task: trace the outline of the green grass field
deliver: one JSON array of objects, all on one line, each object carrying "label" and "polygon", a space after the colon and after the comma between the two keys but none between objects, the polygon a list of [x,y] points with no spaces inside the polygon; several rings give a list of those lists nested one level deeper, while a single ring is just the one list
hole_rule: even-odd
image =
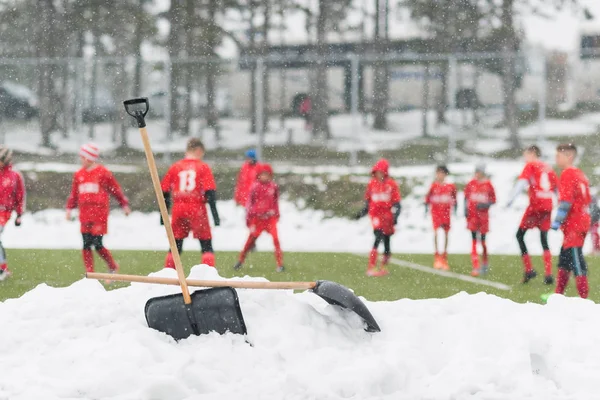
[{"label": "green grass field", "polygon": [[[525,286],[520,283],[522,272],[520,258],[515,256],[492,256],[490,260],[491,272],[484,279],[503,283],[513,288],[508,291],[392,265],[390,275],[378,278],[369,278],[364,275],[367,258],[356,255],[339,253],[285,253],[287,272],[275,273],[273,254],[266,252],[251,253],[242,271],[236,272],[231,267],[235,262],[237,253],[219,252],[216,256],[220,275],[226,277],[249,275],[254,276],[263,276],[270,280],[295,281],[331,280],[352,288],[357,294],[374,301],[383,300],[438,298],[447,297],[462,291],[470,293],[485,292],[508,298],[518,302],[540,302],[540,294],[553,291],[554,286],[545,286],[540,276]],[[26,250],[8,249],[9,261],[13,276],[0,284],[0,301],[17,297],[41,283],[58,287],[67,286],[85,276],[79,250]],[[149,251],[113,251],[121,267],[121,273],[146,275],[161,268],[165,253]],[[590,273],[590,298],[596,302],[600,297],[597,289],[600,285],[600,277],[595,272],[600,266],[600,259],[588,257]],[[449,260],[453,272],[469,275],[470,270],[469,255],[450,255]],[[429,266],[433,257],[427,255],[413,255],[397,254],[394,258]],[[187,273],[192,265],[199,264],[200,252],[184,252],[182,258]],[[96,256],[96,272],[106,272],[105,264]],[[536,270],[543,275],[543,268],[539,257],[534,257]],[[567,290],[568,297],[577,295],[572,281]],[[127,283],[116,283],[106,287],[112,289],[123,287]]]}]

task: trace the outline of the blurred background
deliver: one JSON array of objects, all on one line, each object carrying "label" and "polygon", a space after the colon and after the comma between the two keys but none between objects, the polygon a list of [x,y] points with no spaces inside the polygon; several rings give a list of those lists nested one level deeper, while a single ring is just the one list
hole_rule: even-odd
[{"label": "blurred background", "polygon": [[575,135],[597,135],[600,124],[600,2],[577,0],[55,0],[1,0],[0,13],[0,140],[27,159],[40,160],[49,156],[74,162],[78,145],[90,140],[99,143],[105,157],[122,163],[139,162],[143,157],[137,130],[123,110],[122,100],[142,95],[150,98],[149,130],[160,162],[167,163],[181,153],[188,136],[202,137],[208,148],[207,160],[241,162],[244,149],[257,146],[261,157],[288,163],[359,165],[382,155],[395,156],[407,164],[467,160],[469,155],[499,157],[518,155],[524,142],[543,144],[551,138]]}]

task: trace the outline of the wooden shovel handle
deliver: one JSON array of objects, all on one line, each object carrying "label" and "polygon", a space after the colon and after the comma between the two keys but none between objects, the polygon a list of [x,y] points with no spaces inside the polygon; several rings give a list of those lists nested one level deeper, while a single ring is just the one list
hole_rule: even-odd
[{"label": "wooden shovel handle", "polygon": [[[240,281],[226,280],[222,281],[210,280],[202,280],[186,279],[187,286],[198,287],[230,287],[244,289],[295,289],[302,290],[312,289],[316,286],[316,282],[271,282],[249,281]],[[180,285],[179,279],[172,278],[144,276],[136,275],[114,274],[102,273],[86,273],[86,278],[101,280],[121,281],[130,282],[149,283],[169,285]]]},{"label": "wooden shovel handle", "polygon": [[191,299],[182,264],[172,229],[166,204],[162,190],[153,154],[151,148],[146,128],[142,127],[140,130],[149,169],[151,174],[153,185],[161,214],[167,234],[173,259],[175,264],[180,286],[182,290],[184,302],[186,304],[191,304]]}]

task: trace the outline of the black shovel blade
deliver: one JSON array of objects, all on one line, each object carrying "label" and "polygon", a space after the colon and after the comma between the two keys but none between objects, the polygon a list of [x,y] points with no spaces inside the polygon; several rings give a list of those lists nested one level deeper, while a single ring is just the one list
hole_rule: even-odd
[{"label": "black shovel blade", "polygon": [[347,288],[335,282],[331,281],[322,280],[316,282],[316,286],[311,291],[322,298],[330,304],[339,306],[350,310],[356,313],[363,319],[367,326],[365,329],[368,332],[380,332],[381,330],[374,318],[364,303],[353,293]]},{"label": "black shovel blade", "polygon": [[221,287],[195,291],[191,296],[192,302],[188,306],[184,302],[182,293],[152,298],[147,301],[145,308],[145,315],[149,327],[172,336],[176,340],[184,339],[193,334],[200,335],[215,332],[222,334],[228,332],[245,335],[247,332],[237,293],[232,287]]}]

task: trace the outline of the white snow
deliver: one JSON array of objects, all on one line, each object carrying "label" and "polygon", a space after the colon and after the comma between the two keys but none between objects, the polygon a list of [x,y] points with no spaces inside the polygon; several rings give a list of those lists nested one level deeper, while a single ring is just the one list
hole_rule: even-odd
[{"label": "white snow", "polygon": [[[595,399],[600,389],[600,348],[596,345],[600,319],[600,307],[587,300],[552,295],[547,305],[521,304],[482,293],[471,295],[461,293],[445,299],[413,300],[406,299],[390,302],[373,302],[363,299],[383,330],[373,334],[363,332],[361,320],[355,315],[340,311],[309,292],[295,294],[291,291],[237,290],[248,331],[246,344],[244,336],[231,334],[194,336],[177,343],[168,336],[147,327],[143,310],[148,298],[179,292],[178,286],[140,284],[107,292],[97,280],[81,280],[66,288],[51,288],[43,283],[21,297],[0,303],[0,325],[3,331],[0,346],[0,398],[14,400],[45,399],[184,400],[207,399],[492,399]],[[200,264],[191,270],[190,277],[198,279],[220,279],[212,268]],[[175,271],[163,271],[151,275],[176,277]]]},{"label": "white snow", "polygon": [[[331,116],[329,120],[332,135],[332,139],[326,142],[316,142],[310,133],[304,129],[304,121],[297,118],[287,119],[283,128],[277,119],[271,119],[269,131],[264,134],[264,146],[280,146],[289,144],[325,146],[329,149],[345,152],[356,150],[371,152],[398,148],[408,141],[420,138],[422,134],[421,123],[421,112],[416,110],[389,114],[390,131],[378,131],[370,128],[372,117],[368,117],[366,123],[361,117],[355,118],[347,114]],[[458,139],[469,139],[474,142],[491,139],[497,143],[508,138],[510,132],[505,128],[492,128],[498,121],[498,113],[492,113],[484,117],[480,127],[466,128],[462,127],[462,114],[458,112],[447,112],[448,126],[435,126],[435,114],[432,110],[428,115],[430,122],[430,135],[434,137],[444,137],[451,135]],[[193,134],[202,139],[209,151],[217,148],[232,149],[241,149],[257,145],[257,136],[249,133],[250,121],[242,119],[224,118],[221,122],[220,140],[217,140],[214,130],[203,127],[201,121],[196,119],[191,122]],[[600,113],[590,113],[571,120],[547,119],[543,127],[536,122],[520,129],[520,137],[526,139],[592,135],[597,133],[600,126]],[[16,151],[53,156],[54,151],[41,147],[39,130],[35,122],[23,123],[8,121],[0,141]],[[54,135],[52,141],[61,153],[73,155],[74,161],[80,145],[90,140],[96,143],[105,154],[114,150],[119,145],[112,141],[112,126],[108,124],[97,124],[94,139],[88,139],[88,132],[74,132],[71,137],[64,138],[60,135]],[[150,137],[152,149],[155,153],[180,152],[184,149],[188,137],[176,135],[169,139],[166,135],[166,125],[164,120],[153,120],[148,122],[148,133]],[[130,147],[142,151],[143,146],[139,132],[135,127],[128,130],[128,142]],[[489,146],[475,148],[485,153]]]},{"label": "white snow", "polygon": [[[357,222],[341,218],[331,218],[323,211],[307,209],[282,199],[279,229],[283,251],[332,252],[368,252],[372,244],[372,230],[368,216]],[[392,238],[392,252],[397,253],[433,253],[433,236],[430,217],[424,215],[423,198],[433,175],[434,165],[415,167],[393,167],[390,172],[395,179],[410,178],[422,179],[426,184],[415,187],[412,193],[403,200],[403,207],[396,233]],[[491,254],[520,254],[515,234],[528,200],[525,192],[518,198],[511,209],[503,209],[513,184],[524,165],[519,162],[490,162],[487,166],[497,193],[498,204],[491,208],[491,231],[488,235],[488,248]],[[37,213],[24,215],[22,226],[16,227],[9,223],[3,234],[3,244],[9,248],[80,249],[81,243],[78,221],[65,221],[63,210],[46,210]],[[133,249],[167,251],[168,243],[164,229],[160,224],[158,212],[146,214],[137,211],[126,217],[118,210],[114,210],[109,221],[109,232],[105,239],[106,246],[113,249]],[[221,226],[213,228],[213,243],[216,251],[241,251],[248,233],[243,210],[231,201],[219,201],[218,207],[221,218]],[[471,251],[470,233],[466,228],[466,221],[463,215],[462,196],[459,196],[459,213],[453,220],[449,246],[449,252],[467,254]],[[292,171],[298,173],[342,174],[346,173],[367,174],[370,168],[360,167],[350,168],[337,166],[303,167],[279,167],[275,166],[275,172]],[[461,163],[449,165],[454,181],[465,183],[471,178],[474,164]],[[532,231],[525,237],[531,254],[541,254],[542,250],[537,231]],[[550,232],[549,239],[553,254],[558,254],[562,239],[562,232]],[[269,251],[273,249],[270,237],[265,234],[258,241],[259,250]],[[198,242],[190,238],[184,242],[184,250],[199,250]],[[589,237],[584,250],[590,251]]]}]

